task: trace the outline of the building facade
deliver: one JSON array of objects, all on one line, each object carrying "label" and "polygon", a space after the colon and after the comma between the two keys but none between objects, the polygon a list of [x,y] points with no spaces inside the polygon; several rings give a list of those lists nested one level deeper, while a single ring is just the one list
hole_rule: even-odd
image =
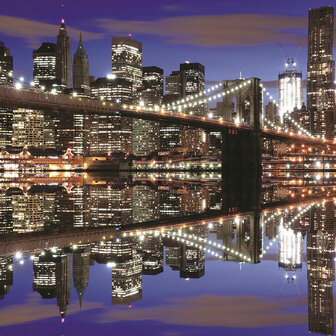
[{"label": "building facade", "polygon": [[[279,89],[279,107],[280,117],[282,121],[285,113],[291,113],[296,108],[300,108],[302,104],[302,73],[297,72],[294,65],[291,70],[287,68],[284,72],[280,73],[278,77]],[[293,60],[292,64],[295,64]]]},{"label": "building facade", "polygon": [[[333,139],[334,135],[334,128],[335,122],[334,118],[335,98],[335,73],[335,62],[333,58],[334,17],[334,7],[328,6],[309,10],[308,41],[308,54],[307,77],[307,105],[308,111],[312,113],[312,122],[314,135],[318,135],[324,138]],[[322,133],[317,133],[320,129]]]},{"label": "building facade", "polygon": [[118,78],[126,79],[132,83],[133,92],[136,92],[140,90],[142,86],[142,43],[132,39],[130,35],[129,37],[112,37],[112,73]]},{"label": "building facade", "polygon": [[80,38],[77,50],[74,56],[73,63],[73,87],[75,90],[78,89],[82,89],[85,91],[89,91],[90,89],[90,85],[89,64],[88,55],[86,54],[82,40],[82,36],[80,33]]},{"label": "building facade", "polygon": [[29,146],[34,147],[44,147],[44,112],[39,110],[35,110],[20,108],[14,110],[13,115],[13,132],[12,145],[19,147]]},{"label": "building facade", "polygon": [[[88,137],[88,147],[90,156],[101,156],[116,152],[131,153],[132,149],[132,119],[128,118],[122,118],[118,116],[98,115],[92,115],[88,116],[88,123],[90,130]],[[123,78],[98,78],[92,85],[92,97],[96,99],[105,100],[110,102],[130,104],[133,100],[132,84],[133,83]]]},{"label": "building facade", "polygon": [[45,87],[49,91],[55,83],[56,79],[56,44],[44,42],[39,49],[33,51],[33,81],[35,86],[41,87]]},{"label": "building facade", "polygon": [[[13,58],[10,53],[9,49],[7,48],[3,42],[0,42],[0,85],[13,85]],[[11,145],[13,133],[13,110],[6,108],[0,108],[0,147]]]},{"label": "building facade", "polygon": [[64,18],[62,21],[57,38],[56,53],[56,78],[60,85],[66,88],[72,88],[72,63],[71,58],[70,39],[68,35],[67,36],[67,31],[65,25]]},{"label": "building facade", "polygon": [[[134,119],[133,122],[133,141],[132,139],[133,154],[139,156],[145,156],[150,154],[159,150],[159,132],[160,128],[159,123],[155,122],[138,119]],[[153,107],[162,105],[163,93],[163,69],[153,66],[148,67],[143,67],[142,89],[141,94],[141,100],[145,106],[149,106]]]}]

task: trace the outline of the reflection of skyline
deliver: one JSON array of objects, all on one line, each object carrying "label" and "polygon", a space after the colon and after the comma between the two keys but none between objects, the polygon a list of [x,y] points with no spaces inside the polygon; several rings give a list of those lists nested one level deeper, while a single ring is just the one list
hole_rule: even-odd
[{"label": "reflection of skyline", "polygon": [[[327,200],[319,206],[309,202],[272,210],[272,205],[280,193],[289,196],[278,188],[272,189],[275,195],[271,196],[269,188],[262,188],[263,200],[270,198],[271,210],[254,209],[248,213],[228,214],[207,219],[207,211],[217,211],[221,188],[214,184],[201,185],[180,183],[175,186],[152,183],[96,183],[71,187],[70,191],[58,186],[37,186],[22,193],[18,190],[10,190],[0,195],[1,233],[11,238],[29,235],[54,235],[58,248],[34,248],[33,287],[44,298],[56,298],[59,312],[63,318],[68,310],[72,281],[81,308],[85,299],[85,293],[90,284],[92,266],[96,263],[111,267],[110,280],[110,290],[111,304],[132,306],[134,302],[139,302],[145,295],[142,290],[146,277],[166,273],[165,266],[177,271],[178,277],[186,279],[202,279],[208,270],[206,264],[209,257],[226,262],[247,263],[260,263],[269,251],[268,247],[278,238],[278,264],[292,282],[296,281],[296,271],[302,268],[304,236],[307,238],[308,315],[310,331],[329,335],[333,329],[333,295],[332,290],[334,277],[333,260],[333,203]],[[20,261],[11,253],[1,258],[0,285],[2,299],[7,296],[13,283],[12,264]],[[67,234],[67,229],[71,228],[85,232],[86,228],[109,228],[99,241],[77,237],[75,230],[71,247],[56,238],[58,234]],[[163,223],[152,229],[135,225],[140,222],[152,222]],[[175,228],[173,217],[183,219]],[[205,212],[204,219],[197,220],[199,214]],[[186,215],[191,215],[189,222],[185,226]]]}]

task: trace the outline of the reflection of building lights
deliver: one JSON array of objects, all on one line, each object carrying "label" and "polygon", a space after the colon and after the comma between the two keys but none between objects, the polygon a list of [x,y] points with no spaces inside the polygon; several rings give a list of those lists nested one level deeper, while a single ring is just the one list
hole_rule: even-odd
[{"label": "reflection of building lights", "polygon": [[296,232],[290,228],[285,228],[281,221],[279,228],[279,266],[285,269],[294,270],[302,267],[302,236],[301,232]]}]

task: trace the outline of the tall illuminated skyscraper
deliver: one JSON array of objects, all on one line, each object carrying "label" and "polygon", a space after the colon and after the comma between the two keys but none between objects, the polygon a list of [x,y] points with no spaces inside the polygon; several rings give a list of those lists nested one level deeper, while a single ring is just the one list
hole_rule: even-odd
[{"label": "tall illuminated skyscraper", "polygon": [[[138,119],[133,119],[133,136],[132,143],[134,155],[145,156],[159,150],[159,123],[155,122]],[[142,89],[141,94],[141,101],[147,106],[155,107],[162,105],[163,93],[163,69],[153,66],[143,67]]]},{"label": "tall illuminated skyscraper", "polygon": [[279,106],[280,118],[283,119],[283,114],[293,112],[295,108],[299,109],[302,104],[302,73],[296,71],[295,66],[294,60],[291,62],[287,62],[285,71],[279,74],[278,78],[279,82]]},{"label": "tall illuminated skyscraper", "polygon": [[[130,153],[132,150],[132,119],[128,118],[122,118],[118,116],[104,115],[90,115],[89,118],[90,131],[88,137],[89,154],[92,156],[105,156],[109,153],[118,152]],[[115,75],[107,78],[98,78],[92,85],[92,98],[125,104],[129,104],[133,101],[132,82],[123,78],[115,78]]]},{"label": "tall illuminated skyscraper", "polygon": [[[13,81],[13,58],[10,53],[9,49],[5,46],[3,42],[0,42],[0,85],[12,85]],[[13,110],[6,108],[0,108],[0,147],[10,145],[12,140],[13,130]]]},{"label": "tall illuminated skyscraper", "polygon": [[53,84],[55,84],[56,78],[56,44],[52,43],[48,43],[44,42],[39,49],[33,51],[33,77],[34,85],[39,87],[44,86],[46,90],[50,90]]},{"label": "tall illuminated skyscraper", "polygon": [[[205,69],[203,65],[199,63],[192,63],[187,62],[180,64],[180,68],[182,89],[182,97],[187,98],[188,96],[198,94],[204,91],[205,85]],[[193,152],[204,153],[208,152],[209,146],[209,139],[208,135],[204,130],[188,128],[181,129],[181,143],[182,147],[186,148],[187,152]],[[195,107],[188,108],[187,113],[198,116],[206,116],[206,104],[202,104]]]},{"label": "tall illuminated skyscraper", "polygon": [[308,43],[307,87],[307,107],[311,115],[312,130],[314,134],[330,139],[334,138],[334,124],[335,92],[335,87],[334,83],[335,77],[335,62],[333,58],[334,17],[334,7],[328,6],[309,10]]},{"label": "tall illuminated skyscraper", "polygon": [[72,63],[71,58],[70,39],[67,32],[64,19],[62,19],[61,25],[59,31],[59,35],[57,36],[56,55],[56,77],[60,84],[68,88],[72,88]]},{"label": "tall illuminated skyscraper", "polygon": [[142,43],[132,39],[130,35],[129,37],[112,37],[112,73],[118,78],[122,78],[132,82],[133,92],[136,92],[140,90],[142,85]]},{"label": "tall illuminated skyscraper", "polygon": [[335,264],[334,260],[335,254],[335,218],[333,201],[328,201],[321,206],[312,208],[310,219],[310,225],[307,237],[307,268],[308,290],[308,310],[309,332],[330,335],[334,334],[334,311],[333,288],[333,283],[335,279]]}]

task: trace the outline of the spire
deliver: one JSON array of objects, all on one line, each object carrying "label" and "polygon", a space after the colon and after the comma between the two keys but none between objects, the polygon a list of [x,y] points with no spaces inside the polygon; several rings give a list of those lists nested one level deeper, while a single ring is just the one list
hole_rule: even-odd
[{"label": "spire", "polygon": [[75,55],[84,55],[86,54],[83,44],[82,38],[82,34],[80,31],[80,37],[78,47],[76,52]]},{"label": "spire", "polygon": [[62,0],[61,2],[62,17],[61,20],[61,27],[63,27],[64,29],[65,25],[64,12],[64,4]]}]

